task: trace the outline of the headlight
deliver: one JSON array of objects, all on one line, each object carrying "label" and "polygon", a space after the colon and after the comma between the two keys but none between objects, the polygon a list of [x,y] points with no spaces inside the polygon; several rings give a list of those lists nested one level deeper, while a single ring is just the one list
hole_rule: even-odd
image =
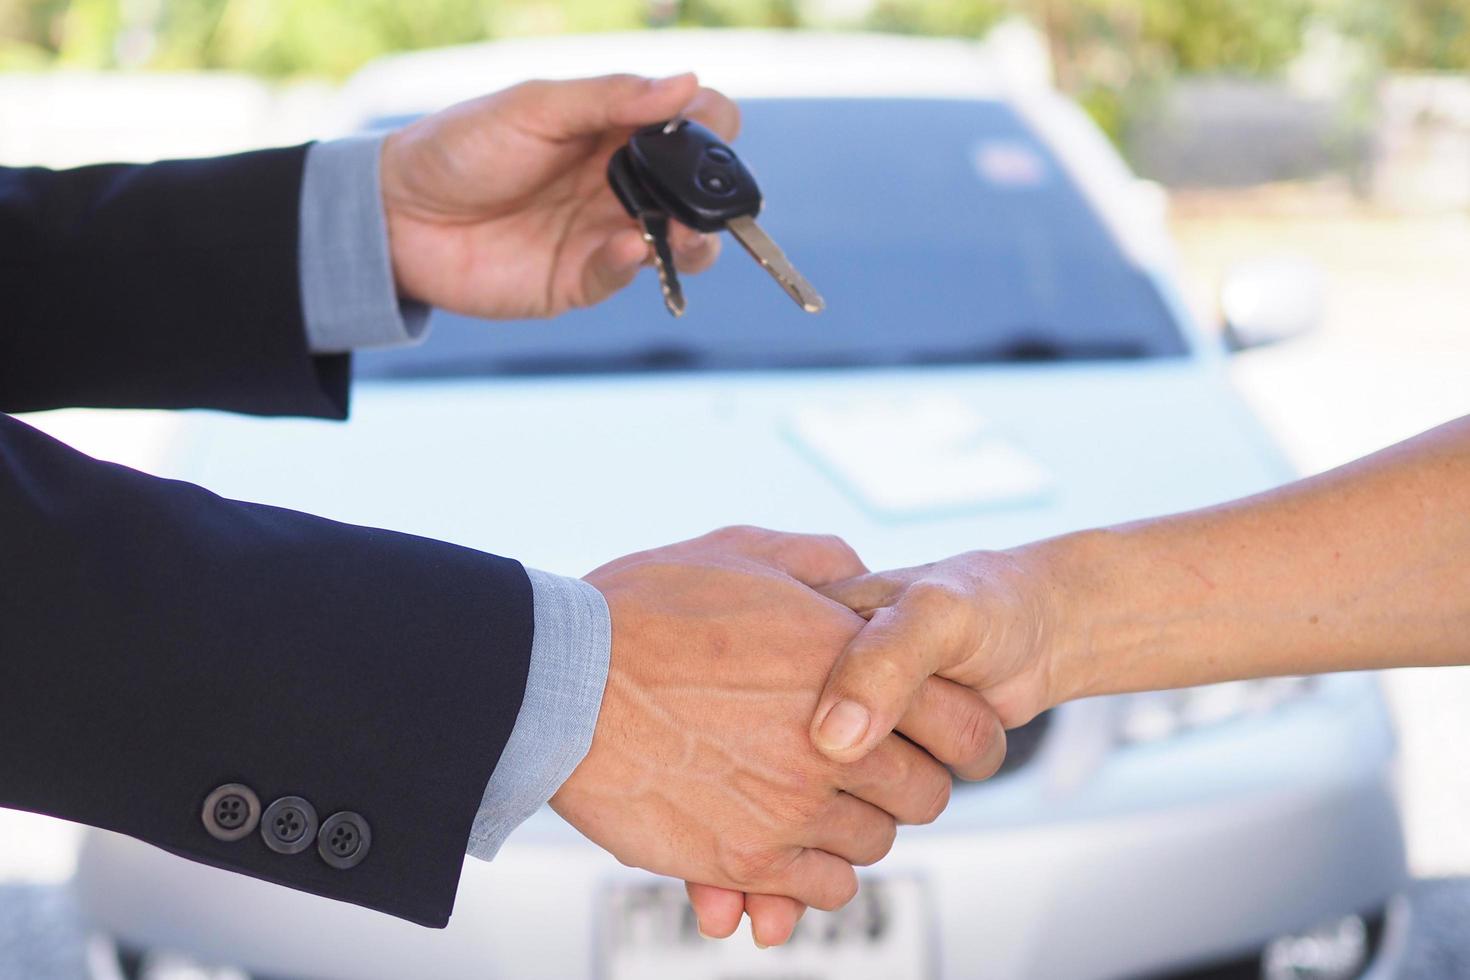
[{"label": "headlight", "polygon": [[1141,693],[1125,696],[1118,730],[1120,740],[1126,743],[1148,742],[1245,717],[1258,716],[1267,713],[1286,701],[1310,692],[1316,684],[1314,678],[1290,677],[1231,682],[1173,691]]}]

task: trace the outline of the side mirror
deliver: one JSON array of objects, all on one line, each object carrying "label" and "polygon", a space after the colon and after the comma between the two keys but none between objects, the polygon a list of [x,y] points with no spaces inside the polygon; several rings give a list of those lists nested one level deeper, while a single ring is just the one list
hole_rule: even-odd
[{"label": "side mirror", "polygon": [[1325,307],[1323,278],[1319,268],[1309,260],[1295,256],[1275,256],[1242,262],[1225,275],[1218,302],[1224,321],[1226,344],[1235,351],[1277,343],[1309,333],[1321,324]]}]

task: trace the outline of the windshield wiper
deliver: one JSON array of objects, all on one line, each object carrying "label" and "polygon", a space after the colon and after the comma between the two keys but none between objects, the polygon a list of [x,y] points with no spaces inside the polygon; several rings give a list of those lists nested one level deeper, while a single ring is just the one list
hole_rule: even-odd
[{"label": "windshield wiper", "polygon": [[409,361],[391,366],[379,375],[386,377],[439,378],[458,377],[574,375],[700,370],[707,360],[705,354],[696,348],[676,345],[657,345],[630,351],[548,351],[487,356],[462,356],[431,361]]},{"label": "windshield wiper", "polygon": [[386,365],[376,365],[370,376],[389,378],[526,377],[606,375],[642,373],[829,369],[854,369],[1001,363],[1047,363],[1088,360],[1135,359],[1148,356],[1148,349],[1141,343],[1114,340],[1062,341],[1040,334],[1019,334],[1000,343],[981,343],[950,347],[885,351],[843,350],[749,350],[733,352],[674,343],[661,343],[623,351],[563,350],[452,356],[448,351],[438,357],[406,359]]},{"label": "windshield wiper", "polygon": [[565,375],[698,370],[707,360],[707,354],[695,347],[673,344],[660,344],[627,351],[568,351],[542,352],[501,357],[496,363],[495,373],[503,375]]},{"label": "windshield wiper", "polygon": [[998,344],[982,344],[914,351],[906,363],[918,365],[970,364],[985,363],[1048,363],[1079,360],[1139,359],[1149,354],[1144,344],[1133,341],[1111,339],[1062,341],[1043,335],[1019,335]]}]

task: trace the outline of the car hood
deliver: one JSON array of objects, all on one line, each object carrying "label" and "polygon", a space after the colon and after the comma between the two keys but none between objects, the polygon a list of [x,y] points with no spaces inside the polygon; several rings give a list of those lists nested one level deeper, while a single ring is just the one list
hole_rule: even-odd
[{"label": "car hood", "polygon": [[372,382],[356,386],[351,423],[246,419],[197,412],[178,420],[153,468],[233,497],[301,509],[348,522],[406,530],[508,555],[548,570],[579,574],[612,557],[736,523],[843,534],[874,567],[913,563],[972,548],[1000,547],[1079,528],[1198,506],[1260,490],[1290,475],[1216,365],[1183,359],[1140,363],[536,379]]}]

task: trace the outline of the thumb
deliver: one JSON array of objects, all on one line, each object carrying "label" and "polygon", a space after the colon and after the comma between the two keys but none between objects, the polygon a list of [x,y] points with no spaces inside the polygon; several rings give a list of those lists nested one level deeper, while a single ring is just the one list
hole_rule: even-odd
[{"label": "thumb", "polygon": [[909,590],[893,605],[879,609],[837,660],[817,704],[811,726],[811,739],[818,750],[835,761],[849,764],[864,757],[898,726],[927,678],[964,657],[962,634],[945,604],[925,600],[926,592]]},{"label": "thumb", "polygon": [[699,90],[698,78],[691,72],[658,79],[629,74],[619,74],[572,80],[525,83],[524,95],[537,103],[535,113],[544,124],[547,136],[554,138],[571,138],[599,133],[609,129],[641,126],[663,121],[679,114],[689,105]]},{"label": "thumb", "polygon": [[905,569],[862,574],[818,586],[817,591],[828,598],[848,607],[866,618],[871,618],[874,611],[890,604],[919,576],[923,569]]}]

